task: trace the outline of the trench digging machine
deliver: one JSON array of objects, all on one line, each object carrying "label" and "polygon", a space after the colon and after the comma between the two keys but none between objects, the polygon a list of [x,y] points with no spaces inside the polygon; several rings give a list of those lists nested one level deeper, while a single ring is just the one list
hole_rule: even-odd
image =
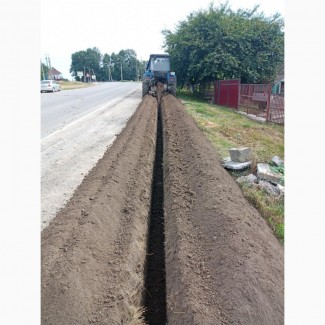
[{"label": "trench digging machine", "polygon": [[144,96],[148,94],[155,96],[157,96],[158,87],[162,85],[163,89],[162,90],[163,92],[173,94],[171,95],[176,96],[176,88],[177,80],[175,72],[170,71],[170,56],[166,54],[151,54],[148,62],[143,76],[142,89],[142,95]]}]

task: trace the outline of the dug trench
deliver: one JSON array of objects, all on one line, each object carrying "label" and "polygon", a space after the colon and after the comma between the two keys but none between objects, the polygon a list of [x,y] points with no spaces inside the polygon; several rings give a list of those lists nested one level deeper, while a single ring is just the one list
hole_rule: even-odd
[{"label": "dug trench", "polygon": [[170,95],[164,95],[157,106],[157,99],[146,95],[127,125],[98,163],[85,178],[68,203],[41,233],[41,324],[193,324],[283,324],[284,287],[283,249],[262,217],[245,199],[236,183],[221,166],[220,159],[212,145],[204,136],[179,100]]}]

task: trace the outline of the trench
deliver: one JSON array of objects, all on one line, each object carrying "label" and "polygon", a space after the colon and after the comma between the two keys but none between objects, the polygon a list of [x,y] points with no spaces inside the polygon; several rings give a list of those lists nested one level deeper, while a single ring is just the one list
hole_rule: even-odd
[{"label": "trench", "polygon": [[153,172],[152,196],[148,229],[147,255],[146,259],[145,284],[144,297],[143,302],[145,311],[144,316],[146,323],[150,325],[165,325],[167,321],[166,310],[166,285],[165,262],[165,249],[164,245],[165,241],[164,224],[164,194],[163,171],[163,144],[162,121],[160,104],[158,101],[157,112],[158,113],[157,126],[156,151]]}]

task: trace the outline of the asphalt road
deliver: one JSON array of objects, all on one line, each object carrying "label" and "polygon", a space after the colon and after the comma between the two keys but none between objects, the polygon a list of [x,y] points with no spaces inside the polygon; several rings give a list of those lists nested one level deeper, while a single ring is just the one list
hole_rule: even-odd
[{"label": "asphalt road", "polygon": [[142,99],[141,92],[141,83],[129,82],[131,83],[106,83],[87,88],[50,93],[41,93],[41,205],[42,209],[41,220],[41,229],[44,229],[66,203],[85,176],[94,166],[124,127]]},{"label": "asphalt road", "polygon": [[42,139],[61,129],[87,115],[92,113],[98,109],[113,103],[115,103],[124,98],[126,94],[139,88],[139,83],[127,82],[112,82],[108,83],[102,83],[92,87],[69,90],[53,93],[41,93],[41,137]]}]

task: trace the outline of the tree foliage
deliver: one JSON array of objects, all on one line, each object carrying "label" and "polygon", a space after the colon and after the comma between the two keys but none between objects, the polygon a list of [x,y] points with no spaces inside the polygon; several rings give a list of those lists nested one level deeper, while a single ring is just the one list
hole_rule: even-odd
[{"label": "tree foliage", "polygon": [[139,61],[137,58],[136,52],[132,49],[121,50],[118,54],[113,53],[110,55],[106,53],[102,55],[97,47],[92,49],[89,48],[85,51],[80,51],[73,53],[71,57],[72,61],[71,63],[70,72],[75,76],[77,80],[88,81],[87,79],[80,78],[76,75],[78,71],[84,71],[90,75],[96,75],[96,80],[100,81],[125,80],[135,80],[142,76],[144,63]]},{"label": "tree foliage", "polygon": [[180,22],[174,32],[167,30],[162,31],[165,39],[164,47],[167,53],[171,54],[172,65],[177,75],[179,85],[208,83],[217,79],[223,79],[240,78],[242,83],[264,83],[272,81],[275,76],[277,68],[284,62],[284,43],[283,20],[279,14],[266,18],[263,13],[258,13],[258,5],[252,10],[241,9],[234,12],[227,3],[214,7],[212,3],[207,10],[203,10],[190,14],[185,21]]},{"label": "tree foliage", "polygon": [[40,64],[40,79],[42,80],[46,80],[48,77],[48,73],[49,69],[47,65],[42,62]]}]

